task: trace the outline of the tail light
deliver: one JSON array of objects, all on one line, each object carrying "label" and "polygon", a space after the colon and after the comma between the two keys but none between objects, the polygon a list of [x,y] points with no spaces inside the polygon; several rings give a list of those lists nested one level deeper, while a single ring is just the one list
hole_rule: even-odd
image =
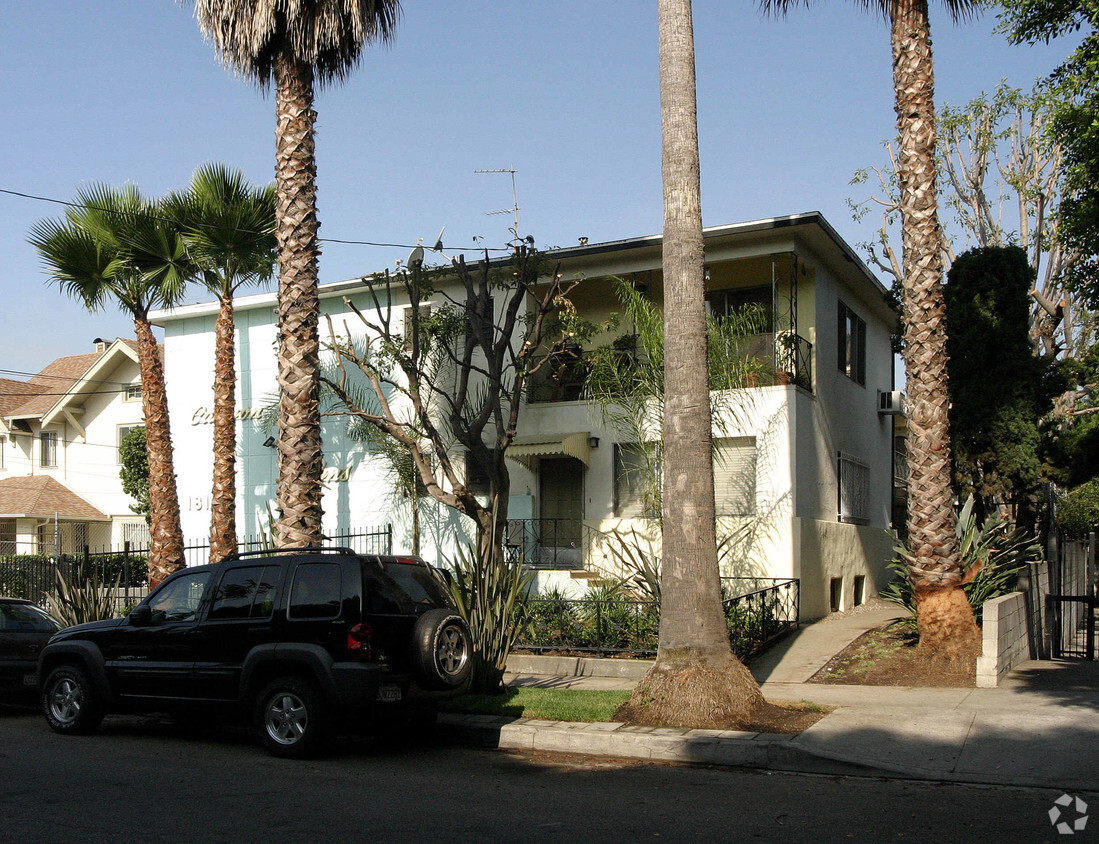
[{"label": "tail light", "polygon": [[348,630],[346,644],[349,654],[359,659],[370,661],[373,657],[373,630],[368,624],[358,623]]}]

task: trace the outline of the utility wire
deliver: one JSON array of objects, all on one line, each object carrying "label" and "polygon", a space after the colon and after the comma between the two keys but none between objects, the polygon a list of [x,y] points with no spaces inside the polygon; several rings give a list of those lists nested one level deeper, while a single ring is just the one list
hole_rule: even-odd
[{"label": "utility wire", "polygon": [[[141,218],[179,225],[179,221],[170,218],[144,212],[130,212],[110,209],[8,189],[0,188],[0,193],[12,196],[70,207]],[[388,248],[413,249],[422,244],[407,244],[318,237],[318,242]],[[477,251],[508,252],[512,251],[510,247],[487,247],[476,245],[468,247],[448,247],[457,251]],[[262,234],[253,230],[245,229],[233,229],[248,234]],[[199,224],[212,228],[216,228],[211,224]]]}]

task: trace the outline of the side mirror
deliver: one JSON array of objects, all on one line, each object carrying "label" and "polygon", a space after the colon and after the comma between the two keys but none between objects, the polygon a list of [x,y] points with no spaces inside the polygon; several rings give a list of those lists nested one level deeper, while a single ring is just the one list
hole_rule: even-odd
[{"label": "side mirror", "polygon": [[150,626],[152,619],[152,612],[150,607],[146,604],[140,604],[132,609],[128,616],[129,621],[132,626],[139,627]]}]

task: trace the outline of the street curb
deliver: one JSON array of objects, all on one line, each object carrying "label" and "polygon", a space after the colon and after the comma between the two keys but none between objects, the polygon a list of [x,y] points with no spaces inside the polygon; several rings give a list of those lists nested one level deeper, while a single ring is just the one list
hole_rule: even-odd
[{"label": "street curb", "polygon": [[835,776],[851,776],[1059,790],[1094,791],[1094,781],[1056,781],[1022,775],[991,777],[986,774],[916,768],[855,761],[838,754],[802,747],[796,736],[733,731],[628,726],[618,722],[585,723],[443,712],[439,717],[438,728],[440,735],[457,742],[478,747],[564,753],[699,765],[748,768],[780,772]]},{"label": "street curb", "polygon": [[447,736],[475,746],[505,749],[532,750],[707,765],[756,768],[818,774],[872,776],[881,774],[877,769],[843,760],[822,757],[798,747],[795,736],[733,731],[627,726],[618,722],[585,723],[454,713],[442,713],[439,718],[439,728]]},{"label": "street curb", "polygon": [[509,654],[505,671],[510,674],[571,677],[604,677],[640,680],[653,664],[653,660],[615,659],[578,656],[549,656],[526,654]]}]

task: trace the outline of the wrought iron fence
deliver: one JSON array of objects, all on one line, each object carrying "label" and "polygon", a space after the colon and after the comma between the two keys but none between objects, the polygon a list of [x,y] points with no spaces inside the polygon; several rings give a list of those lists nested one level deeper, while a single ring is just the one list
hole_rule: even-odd
[{"label": "wrought iron fence", "polygon": [[1096,611],[1099,606],[1099,594],[1096,587],[1096,533],[1083,540],[1061,540],[1058,544],[1058,553],[1050,575],[1050,593],[1046,598],[1051,652],[1052,658],[1077,658],[1092,660],[1096,659]]},{"label": "wrought iron fence", "polygon": [[581,521],[573,519],[513,519],[508,521],[505,549],[506,559],[512,563],[522,560],[528,567],[540,569],[578,569],[583,567],[585,526]]},{"label": "wrought iron fence", "polygon": [[[0,595],[23,598],[41,604],[47,604],[49,594],[56,591],[58,572],[67,578],[90,579],[109,585],[118,582],[114,598],[117,610],[122,611],[141,600],[147,594],[148,578],[148,548],[133,548],[128,542],[120,550],[92,551],[86,545],[81,554],[55,556],[18,554],[0,556]],[[323,539],[326,545],[346,547],[363,554],[392,554],[392,525],[387,525],[378,529],[338,534]],[[188,567],[209,562],[209,543],[197,543],[184,546],[185,557]],[[264,537],[246,537],[238,541],[238,548],[242,551],[271,547],[271,539]]]},{"label": "wrought iron fence", "polygon": [[[528,597],[523,602],[524,618],[523,628],[515,647],[535,651],[564,651],[599,654],[631,654],[642,657],[655,655],[657,649],[660,613],[658,602],[615,598],[564,599],[556,597]],[[751,585],[752,591],[730,597],[723,601],[732,647],[739,657],[746,658],[783,633],[797,626],[799,607],[799,580],[792,579],[723,578],[723,587],[735,593],[737,586]],[[770,584],[756,589],[762,581]]]}]

